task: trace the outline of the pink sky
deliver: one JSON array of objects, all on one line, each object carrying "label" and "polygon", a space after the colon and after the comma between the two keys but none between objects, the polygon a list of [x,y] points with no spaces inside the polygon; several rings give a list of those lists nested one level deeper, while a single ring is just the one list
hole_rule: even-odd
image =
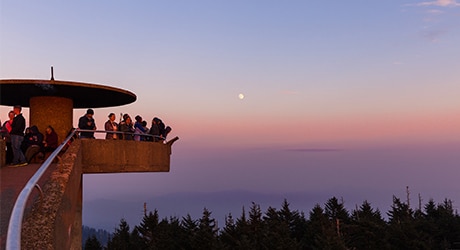
[{"label": "pink sky", "polygon": [[[0,79],[49,79],[49,68],[54,65],[55,79],[102,84],[130,90],[138,96],[137,102],[121,107],[96,109],[95,118],[101,129],[109,113],[139,115],[149,121],[156,115],[173,128],[170,138],[177,135],[181,138],[174,146],[170,174],[85,176],[86,200],[119,195],[120,181],[132,193],[145,194],[146,188],[156,194],[189,191],[240,189],[273,192],[308,190],[314,192],[325,188],[325,179],[337,184],[327,187],[331,193],[358,189],[371,190],[388,199],[407,185],[428,196],[452,198],[456,203],[460,202],[459,166],[460,134],[460,8],[453,0],[446,4],[436,1],[333,1],[236,1],[218,2],[214,1],[182,2],[114,3],[110,1],[57,2],[1,1],[0,36],[8,39],[0,39]],[[10,107],[0,106],[0,118],[4,122]],[[85,109],[74,110],[74,124],[85,113]],[[339,150],[319,152],[315,149],[334,149]],[[240,92],[246,96],[243,100],[237,99]],[[118,199],[130,197],[128,193]]]}]

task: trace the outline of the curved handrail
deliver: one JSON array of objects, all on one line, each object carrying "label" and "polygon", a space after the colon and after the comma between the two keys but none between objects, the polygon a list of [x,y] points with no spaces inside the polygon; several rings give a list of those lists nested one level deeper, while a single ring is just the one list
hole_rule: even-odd
[{"label": "curved handrail", "polygon": [[21,250],[21,242],[22,222],[25,209],[27,201],[32,191],[37,183],[41,177],[47,170],[56,156],[58,155],[68,142],[68,141],[72,139],[74,135],[78,131],[73,130],[65,140],[59,145],[31,178],[22,190],[17,199],[13,208],[10,218],[8,228],[6,243],[6,250]]},{"label": "curved handrail", "polygon": [[160,139],[166,144],[171,144],[178,140],[178,137],[173,138],[169,143],[163,137],[155,135],[115,131],[96,130],[92,130],[74,129],[68,136],[48,158],[31,178],[22,190],[17,199],[13,208],[10,218],[8,228],[6,243],[6,250],[21,250],[21,242],[22,222],[25,209],[27,201],[33,189],[41,177],[47,170],[53,161],[55,157],[59,154],[68,142],[73,138],[76,133],[84,132],[107,133],[127,134],[144,136],[148,137],[152,137]]},{"label": "curved handrail", "polygon": [[[141,133],[117,131],[98,130],[90,130],[80,129],[76,129],[77,132],[85,132],[102,133],[117,134],[126,135],[130,135],[134,136],[137,135],[147,137],[151,137],[156,138],[162,140],[164,140],[166,144],[166,140],[164,137],[147,133]],[[121,138],[120,140],[122,140]]]}]

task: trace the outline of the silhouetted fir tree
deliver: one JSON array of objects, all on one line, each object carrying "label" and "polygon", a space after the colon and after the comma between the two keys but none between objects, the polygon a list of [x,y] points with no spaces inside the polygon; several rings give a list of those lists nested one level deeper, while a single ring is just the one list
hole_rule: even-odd
[{"label": "silhouetted fir tree", "polygon": [[215,219],[211,217],[211,213],[208,209],[204,208],[202,216],[198,222],[198,228],[197,228],[193,244],[193,249],[201,249],[205,250],[210,249],[216,249],[218,245],[217,238],[217,234],[218,230]]},{"label": "silhouetted fir tree", "polygon": [[331,222],[329,218],[319,204],[316,204],[310,213],[308,224],[308,232],[310,232],[307,237],[308,243],[311,247],[311,249],[346,249],[345,245],[341,240],[336,231],[335,225]]},{"label": "silhouetted fir tree", "polygon": [[[166,247],[162,249],[183,249],[184,243],[185,240],[187,235],[186,235],[185,231],[181,226],[179,219],[176,217],[170,217],[169,222],[170,223],[165,224],[167,227],[165,237],[167,238],[162,238],[163,245],[159,245]],[[163,224],[161,222],[160,225],[159,229],[161,229]]]},{"label": "silhouetted fir tree", "polygon": [[167,218],[163,218],[158,224],[154,232],[155,242],[151,245],[149,249],[161,250],[166,249],[173,249],[174,245],[172,239],[171,226]]},{"label": "silhouetted fir tree", "polygon": [[133,249],[130,243],[130,230],[129,226],[125,220],[121,218],[120,222],[119,227],[115,229],[115,231],[111,239],[109,240],[107,248],[109,250],[124,250]]},{"label": "silhouetted fir tree", "polygon": [[147,249],[156,249],[155,246],[158,240],[157,232],[158,230],[159,218],[157,209],[155,209],[153,213],[151,211],[147,214],[145,214],[139,226],[136,227]]},{"label": "silhouetted fir tree", "polygon": [[262,212],[259,205],[253,202],[252,201],[252,205],[249,211],[248,216],[248,240],[250,241],[251,249],[265,249],[263,245],[264,245],[264,234],[265,234],[263,221],[262,220]]},{"label": "silhouetted fir tree", "polygon": [[264,239],[266,249],[299,249],[299,245],[294,237],[291,236],[291,231],[289,227],[289,222],[285,221],[282,215],[275,208],[269,207],[264,215],[263,220],[265,227],[266,234]]},{"label": "silhouetted fir tree", "polygon": [[[437,231],[435,227],[436,227],[435,223],[432,222],[427,219],[427,214],[423,211],[419,209],[418,209],[413,212],[413,220],[410,224],[414,227],[414,230],[418,233],[416,233],[420,240],[427,249],[437,249],[437,243],[435,243],[434,238],[436,233],[435,232]],[[434,205],[434,209],[436,209],[436,206],[433,202]]]},{"label": "silhouetted fir tree", "polygon": [[221,232],[219,236],[219,240],[222,244],[223,245],[223,249],[237,249],[239,239],[236,224],[231,213],[226,216],[225,217],[225,226],[223,227]]},{"label": "silhouetted fir tree", "polygon": [[338,238],[339,245],[344,246],[347,238],[347,227],[350,221],[350,217],[348,212],[344,206],[343,201],[339,202],[339,200],[335,197],[331,197],[325,204],[324,210],[326,215],[330,221],[331,225],[334,229]]},{"label": "silhouetted fir tree", "polygon": [[313,233],[309,231],[309,223],[305,216],[305,213],[302,211],[300,214],[300,218],[301,222],[299,223],[303,226],[300,226],[300,231],[296,233],[299,234],[301,236],[299,240],[298,239],[299,243],[300,249],[310,249],[311,247],[310,243],[309,243],[307,235]]},{"label": "silhouetted fir tree", "polygon": [[289,208],[289,204],[285,198],[282,205],[282,206],[279,212],[278,212],[280,216],[281,221],[287,225],[290,233],[290,236],[298,242],[300,242],[306,232],[306,221],[304,216],[300,214],[297,210],[293,211]]},{"label": "silhouetted fir tree", "polygon": [[391,210],[387,213],[389,217],[389,236],[388,241],[392,248],[403,249],[426,249],[427,247],[422,236],[420,232],[416,230],[413,210],[406,204],[400,201],[401,200],[393,195],[393,203],[391,207]]},{"label": "silhouetted fir tree", "polygon": [[84,245],[84,250],[101,250],[103,249],[101,244],[98,239],[97,239],[95,235],[91,235],[86,241]]},{"label": "silhouetted fir tree", "polygon": [[337,198],[336,197],[331,197],[325,204],[325,206],[324,210],[326,215],[333,224],[335,225],[337,234],[341,237],[343,235],[345,230],[342,229],[344,229],[341,224],[346,225],[349,221],[350,219],[348,211],[345,208],[343,202],[339,202]]},{"label": "silhouetted fir tree", "polygon": [[383,219],[379,210],[375,210],[371,207],[370,202],[364,201],[362,205],[356,210],[352,212],[350,225],[348,227],[348,234],[346,244],[349,248],[360,249],[390,249],[390,246],[386,242],[385,238],[386,230],[386,223]]},{"label": "silhouetted fir tree", "polygon": [[440,217],[438,221],[438,225],[439,233],[444,236],[442,240],[444,242],[456,242],[460,243],[460,223],[458,214],[455,214],[451,200],[445,199],[443,203],[439,204],[437,208],[439,212]]},{"label": "silhouetted fir tree", "polygon": [[247,249],[251,249],[251,242],[249,238],[250,236],[249,224],[246,215],[245,208],[243,205],[241,217],[236,219],[236,230],[238,233],[238,245],[236,249],[240,249],[242,250]]},{"label": "silhouetted fir tree", "polygon": [[139,232],[138,227],[134,227],[130,235],[130,245],[131,249],[149,249],[144,240]]},{"label": "silhouetted fir tree", "polygon": [[181,223],[181,227],[183,228],[185,236],[183,239],[183,248],[186,249],[193,249],[193,242],[198,228],[197,223],[195,220],[193,220],[189,213],[185,216],[187,217],[183,217]]},{"label": "silhouetted fir tree", "polygon": [[460,247],[460,243],[455,247],[454,242],[460,242],[460,217],[455,212],[451,200],[445,199],[443,203],[436,205],[432,198],[425,206],[425,218],[419,221],[417,229],[423,232],[428,244],[432,249],[436,248],[441,249],[451,249]]}]

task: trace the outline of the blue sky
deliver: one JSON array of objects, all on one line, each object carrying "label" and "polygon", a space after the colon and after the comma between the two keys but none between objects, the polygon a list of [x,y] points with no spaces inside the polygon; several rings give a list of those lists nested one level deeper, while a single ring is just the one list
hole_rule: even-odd
[{"label": "blue sky", "polygon": [[[420,1],[187,1],[83,1],[73,2],[51,1],[44,2],[2,0],[0,6],[0,78],[49,79],[49,67],[54,65],[55,79],[103,84],[130,90],[139,97],[135,103],[121,107],[96,109],[97,126],[101,129],[109,112],[139,114],[149,121],[155,116],[161,117],[181,139],[174,146],[170,174],[85,175],[85,201],[107,197],[123,200],[135,193],[144,196],[193,191],[200,192],[238,189],[269,193],[299,192],[308,191],[340,196],[341,192],[352,193],[356,190],[369,190],[356,199],[373,198],[378,205],[390,205],[392,195],[400,191],[403,197],[407,184],[417,193],[440,200],[449,196],[458,207],[460,187],[455,178],[459,175],[460,121],[460,61],[460,3],[454,0]],[[5,121],[9,107],[0,106],[0,118]],[[81,110],[74,110],[74,123],[85,111]],[[237,99],[240,92],[246,96],[243,100]]]}]

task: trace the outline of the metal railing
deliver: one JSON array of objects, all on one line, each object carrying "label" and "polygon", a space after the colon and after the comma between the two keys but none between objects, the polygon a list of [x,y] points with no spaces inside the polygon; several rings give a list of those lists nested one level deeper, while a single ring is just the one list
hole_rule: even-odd
[{"label": "metal railing", "polygon": [[[9,222],[6,243],[6,250],[21,250],[21,244],[22,222],[27,202],[33,190],[42,176],[48,169],[53,161],[64,148],[67,144],[77,133],[86,132],[118,134],[131,135],[134,137],[136,135],[155,138],[166,143],[165,138],[156,135],[116,131],[94,130],[90,130],[74,129],[68,136],[52,153],[30,179],[20,193],[16,201],[11,214]],[[175,138],[171,141],[175,141],[179,138]]]},{"label": "metal railing", "polygon": [[11,214],[9,222],[6,243],[6,250],[21,250],[21,242],[22,222],[24,213],[26,206],[27,201],[32,191],[41,177],[46,172],[53,161],[58,155],[66,145],[73,137],[77,131],[73,130],[69,135],[47,159],[27,183],[20,193],[16,201]]},{"label": "metal railing", "polygon": [[[163,136],[148,134],[150,133],[140,133],[130,132],[116,131],[98,130],[91,130],[77,129],[76,128],[77,132],[84,132],[97,133],[112,134],[123,135],[123,136],[127,135],[131,135],[132,137],[131,141],[132,140],[134,140],[134,136],[147,137],[149,137],[163,141],[166,143],[166,138],[163,137]],[[121,140],[125,140],[123,139],[118,139]],[[102,138],[100,139],[104,139],[106,138]]]}]

